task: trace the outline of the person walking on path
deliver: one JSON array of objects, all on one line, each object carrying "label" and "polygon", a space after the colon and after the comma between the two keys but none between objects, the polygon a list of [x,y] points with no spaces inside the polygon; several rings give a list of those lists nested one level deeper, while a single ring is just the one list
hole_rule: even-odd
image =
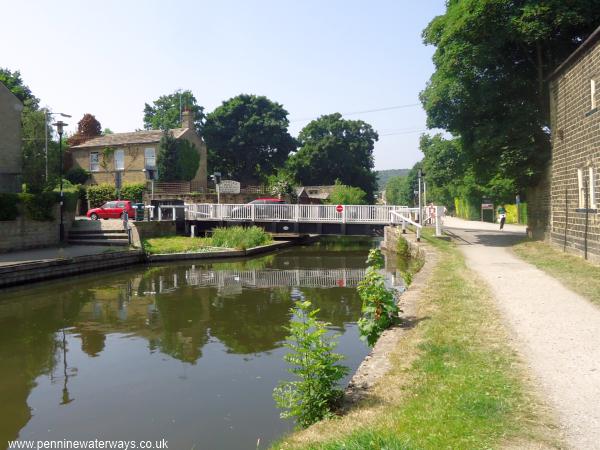
[{"label": "person walking on path", "polygon": [[500,230],[503,230],[506,219],[506,210],[504,206],[505,205],[500,205],[497,211],[497,213],[500,219]]}]

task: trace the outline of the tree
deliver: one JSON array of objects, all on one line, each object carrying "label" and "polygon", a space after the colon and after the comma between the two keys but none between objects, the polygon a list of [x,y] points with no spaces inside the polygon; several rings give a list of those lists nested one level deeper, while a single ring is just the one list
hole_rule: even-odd
[{"label": "tree", "polygon": [[80,144],[95,137],[102,135],[102,127],[99,121],[95,117],[95,116],[87,112],[78,123],[78,128],[76,133],[69,137],[68,142],[70,146],[75,146]]},{"label": "tree", "polygon": [[187,109],[192,112],[194,119],[194,123],[197,133],[201,133],[205,117],[204,112],[204,108],[198,104],[196,99],[189,89],[184,91],[176,91],[172,94],[165,95],[161,96],[150,105],[145,103],[143,120],[145,129],[159,129],[163,130],[181,127],[181,122],[180,115],[182,110]]},{"label": "tree", "polygon": [[346,185],[358,187],[367,193],[367,201],[372,201],[377,185],[373,156],[374,143],[378,140],[378,135],[370,125],[360,120],[346,120],[338,113],[323,116],[309,123],[299,134],[300,149],[289,158],[287,167],[290,172],[302,185],[331,185],[337,180]]},{"label": "tree", "polygon": [[170,131],[164,130],[159,146],[157,158],[157,168],[158,176],[160,181],[189,181],[193,179],[199,167],[200,157],[194,144],[184,139],[176,139]]},{"label": "tree", "polygon": [[39,99],[33,95],[29,87],[24,84],[19,71],[15,71],[13,72],[5,68],[0,68],[0,82],[4,84],[23,104],[26,109],[33,110],[37,110],[39,106]]},{"label": "tree", "polygon": [[412,195],[409,195],[408,190],[409,190],[408,179],[406,176],[395,176],[390,178],[389,178],[385,187],[385,198],[387,204],[396,205],[402,205],[406,206],[412,204]]},{"label": "tree", "polygon": [[290,152],[296,150],[296,141],[288,132],[288,112],[278,103],[274,102],[263,96],[242,94],[226,101],[207,116],[204,132],[204,136],[209,152],[209,164],[212,170],[218,170],[232,178],[246,183],[263,182],[279,168],[283,166]]},{"label": "tree", "polygon": [[600,8],[597,0],[522,0],[510,2],[503,0],[466,0],[447,2],[446,13],[433,19],[423,33],[424,43],[437,46],[433,59],[436,68],[420,98],[427,113],[428,126],[445,129],[461,139],[461,146],[474,182],[500,194],[508,189],[513,189],[513,194],[535,183],[549,157],[549,118],[547,77],[595,28],[600,21]]},{"label": "tree", "polygon": [[345,185],[336,179],[335,186],[326,203],[332,204],[355,205],[362,205],[366,204],[366,192],[359,188]]}]

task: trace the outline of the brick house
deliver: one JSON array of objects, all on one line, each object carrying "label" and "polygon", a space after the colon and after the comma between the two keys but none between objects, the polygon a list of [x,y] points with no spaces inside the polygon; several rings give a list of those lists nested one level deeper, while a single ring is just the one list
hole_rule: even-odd
[{"label": "brick house", "polygon": [[21,113],[23,109],[23,103],[2,83],[0,83],[0,193],[15,192],[20,192],[21,177],[22,171],[22,148]]},{"label": "brick house", "polygon": [[530,214],[530,226],[553,244],[593,260],[600,261],[600,93],[600,26],[589,38],[556,69],[550,77],[550,104],[552,139],[552,154],[547,177],[529,196],[529,204],[536,203]]},{"label": "brick house", "polygon": [[[81,144],[71,147],[73,166],[82,168],[91,174],[87,184],[115,183],[116,173],[120,171],[122,183],[142,183],[146,181],[146,169],[154,169],[160,141],[163,133],[161,130],[145,130],[126,133],[117,133],[100,136],[89,140]],[[176,139],[185,139],[194,144],[200,156],[200,161],[198,169],[193,181],[196,188],[206,188],[207,182],[207,152],[206,145],[195,129],[191,112],[184,110],[182,118],[182,127],[170,130]],[[110,153],[105,151],[111,149]]]}]

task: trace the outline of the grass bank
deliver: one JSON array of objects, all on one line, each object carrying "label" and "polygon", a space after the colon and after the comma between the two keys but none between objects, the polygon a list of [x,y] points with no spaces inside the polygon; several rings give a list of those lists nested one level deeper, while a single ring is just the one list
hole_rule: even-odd
[{"label": "grass bank", "polygon": [[245,250],[250,248],[268,244],[272,242],[271,236],[261,228],[255,226],[246,228],[239,226],[224,228],[215,228],[211,237],[203,238],[194,238],[182,236],[170,236],[144,239],[143,244],[145,251],[150,254],[190,253],[193,252],[214,251],[216,249],[226,249]]},{"label": "grass bank", "polygon": [[275,444],[274,448],[329,449],[435,449],[446,448],[477,449],[507,446],[517,448],[540,444],[549,446],[550,429],[539,426],[546,420],[537,412],[535,399],[529,395],[516,357],[506,343],[507,337],[494,308],[489,292],[466,266],[462,257],[452,244],[425,236],[425,240],[439,251],[439,261],[433,270],[419,298],[416,326],[409,329],[390,355],[392,368],[375,387],[371,396],[340,419],[325,421],[286,437]]},{"label": "grass bank", "polygon": [[600,306],[600,267],[585,260],[581,257],[562,252],[562,251],[544,242],[527,240],[520,243],[514,246],[513,250],[518,256],[562,282],[566,286]]}]

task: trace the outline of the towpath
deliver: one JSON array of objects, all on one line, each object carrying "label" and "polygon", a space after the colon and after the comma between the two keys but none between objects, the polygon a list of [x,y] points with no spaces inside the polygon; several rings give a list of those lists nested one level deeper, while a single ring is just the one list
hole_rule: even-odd
[{"label": "towpath", "polygon": [[532,375],[539,385],[541,391],[554,409],[567,444],[574,449],[600,449],[600,309],[584,298],[568,289],[555,279],[515,256],[509,247],[524,236],[524,227],[509,225],[500,233],[497,225],[446,218],[445,225],[466,258],[468,264],[491,288],[500,311],[511,333],[514,348],[520,352]]}]

